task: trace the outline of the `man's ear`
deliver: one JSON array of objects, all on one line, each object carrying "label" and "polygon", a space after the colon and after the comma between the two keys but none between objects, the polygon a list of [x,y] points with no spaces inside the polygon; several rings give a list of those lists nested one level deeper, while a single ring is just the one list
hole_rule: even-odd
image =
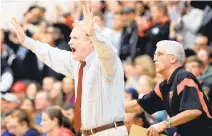
[{"label": "man's ear", "polygon": [[90,49],[94,49],[94,46],[92,41],[90,39],[89,44],[90,45],[88,45]]},{"label": "man's ear", "polygon": [[173,56],[171,59],[171,63],[175,63],[177,60],[178,62],[177,57]]}]

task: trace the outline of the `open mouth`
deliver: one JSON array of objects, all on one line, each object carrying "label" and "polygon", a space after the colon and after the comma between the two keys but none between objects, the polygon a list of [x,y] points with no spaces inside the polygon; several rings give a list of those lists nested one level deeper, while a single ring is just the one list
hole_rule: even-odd
[{"label": "open mouth", "polygon": [[71,49],[73,53],[77,50],[75,48],[71,48]]}]

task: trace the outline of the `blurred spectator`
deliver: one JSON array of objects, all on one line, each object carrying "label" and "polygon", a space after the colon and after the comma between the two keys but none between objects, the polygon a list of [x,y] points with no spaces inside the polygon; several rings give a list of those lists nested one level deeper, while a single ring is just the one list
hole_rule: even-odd
[{"label": "blurred spectator", "polygon": [[34,99],[38,91],[39,92],[41,89],[41,85],[38,83],[34,81],[33,81],[29,83],[26,90],[26,94],[28,98],[33,99]]},{"label": "blurred spectator", "polygon": [[102,32],[107,38],[111,35],[112,31],[112,29],[110,28],[105,27],[105,23],[103,13],[99,12],[94,13],[95,16],[97,16],[96,22],[99,26]]},{"label": "blurred spectator", "polygon": [[138,76],[145,75],[152,77],[154,77],[156,73],[155,74],[155,70],[153,61],[150,57],[146,55],[141,55],[143,56],[139,56],[135,59],[134,64],[135,62],[135,69],[137,73]]},{"label": "blurred spectator", "polygon": [[[203,73],[204,75],[208,74],[212,72],[212,66],[209,65],[209,54],[207,50],[202,50],[204,49],[200,50],[197,54],[200,60],[202,60],[204,64],[204,68]],[[208,85],[211,85],[212,83],[212,76],[209,77],[205,79],[203,79],[203,82]]]},{"label": "blurred spectator", "polygon": [[146,94],[153,90],[155,88],[156,84],[152,77],[145,75],[141,75],[143,76],[140,76],[138,83],[139,81],[139,87],[138,91],[139,95],[139,98],[141,98]]},{"label": "blurred spectator", "polygon": [[43,79],[42,86],[43,91],[50,92],[53,88],[53,86],[56,80],[55,77],[46,77]]},{"label": "blurred spectator", "polygon": [[64,106],[63,115],[67,117],[70,121],[73,126],[74,117],[74,113],[75,109],[74,111],[75,106],[71,104],[68,104]]},{"label": "blurred spectator", "polygon": [[203,35],[199,35],[196,37],[195,44],[195,49],[196,53],[200,51],[198,50],[205,49],[207,50],[209,45],[209,42],[207,37]]},{"label": "blurred spectator", "polygon": [[39,125],[40,125],[41,121],[41,116],[42,112],[51,106],[52,102],[52,100],[48,92],[42,91],[40,92],[38,92],[35,98],[35,107],[37,111],[37,115],[35,119],[36,124]]},{"label": "blurred spectator", "polygon": [[112,18],[114,14],[114,13],[119,12],[121,12],[123,7],[123,5],[121,1],[105,1],[106,5],[106,11],[104,13],[105,22],[105,26],[109,28],[112,28]]},{"label": "blurred spectator", "polygon": [[5,61],[1,56],[1,65],[2,63],[1,67],[1,71],[0,84],[0,89],[1,93],[4,92],[8,92],[13,83],[13,79],[14,80],[12,71],[8,64],[6,63],[6,59]]},{"label": "blurred spectator", "polygon": [[64,127],[64,117],[60,109],[54,108],[50,108],[48,109],[42,113],[42,119],[41,126],[42,132],[49,136],[56,136],[54,135],[61,136],[74,136],[74,133],[70,130]]},{"label": "blurred spectator", "polygon": [[137,91],[133,88],[127,88],[125,92],[125,100],[131,100],[138,99],[138,95],[139,96]]},{"label": "blurred spectator", "polygon": [[136,13],[137,16],[141,16],[144,15],[146,6],[144,2],[142,1],[135,1],[135,5]]},{"label": "blurred spectator", "polygon": [[204,65],[202,61],[196,56],[192,56],[188,57],[185,63],[185,69],[190,72],[196,77],[198,77],[202,74],[204,69]]},{"label": "blurred spectator", "polygon": [[16,81],[11,88],[10,91],[16,95],[21,101],[25,98],[26,94],[26,90],[27,86],[26,83],[25,83],[22,81]]},{"label": "blurred spectator", "polygon": [[130,88],[131,87],[136,89],[137,90],[138,90],[140,85],[139,86],[138,80],[140,76],[145,75],[152,77],[156,76],[155,75],[155,72],[153,60],[147,55],[141,55],[143,56],[139,56],[135,58],[134,63],[134,68],[133,72],[134,70],[133,74],[134,73],[133,75],[135,76],[130,76],[127,80],[126,84],[126,88]]},{"label": "blurred spectator", "polygon": [[24,136],[41,136],[40,132],[39,134],[39,130],[38,128],[35,124],[33,120],[31,115],[24,110],[22,109],[18,109],[20,110],[16,110],[10,114],[11,118],[7,125],[9,132],[17,136],[23,135]]},{"label": "blurred spectator", "polygon": [[65,104],[75,104],[75,99],[74,84],[74,80],[68,77],[65,77],[62,82],[62,89],[65,94],[64,101]]},{"label": "blurred spectator", "polygon": [[36,110],[35,112],[35,104],[33,99],[25,98],[22,103],[20,108],[23,109],[29,113],[30,113],[30,114],[33,118],[34,119],[36,115],[35,114]]},{"label": "blurred spectator", "polygon": [[[137,76],[136,74],[138,73],[136,72],[134,67],[133,64],[124,64],[124,71],[126,80],[131,79],[129,78],[133,78]],[[128,88],[128,87],[127,86],[127,88]]]},{"label": "blurred spectator", "polygon": [[52,103],[53,105],[57,105],[62,106],[63,105],[63,101],[62,86],[62,82],[58,81],[54,83],[53,88],[50,93],[51,99],[52,99]]},{"label": "blurred spectator", "polygon": [[150,13],[153,25],[145,31],[144,37],[147,38],[147,42],[146,46],[145,53],[152,57],[156,49],[156,43],[161,40],[165,40],[169,39],[169,32],[170,22],[169,20],[167,8],[165,4],[161,2],[158,1],[153,4],[150,5]]},{"label": "blurred spectator", "polygon": [[4,119],[3,121],[1,118],[1,136],[16,136],[12,134],[8,131],[11,131],[11,128],[8,128],[8,123],[11,119],[12,121],[11,115],[10,114],[12,113],[8,113]]},{"label": "blurred spectator", "polygon": [[125,26],[124,26],[121,38],[120,56],[121,61],[122,60],[126,60],[131,54],[131,48],[136,45],[137,40],[136,40],[138,36],[137,33],[138,33],[138,29],[135,21],[136,13],[135,15],[135,10],[136,9],[132,8],[125,7],[122,12],[123,16],[123,21]]},{"label": "blurred spectator", "polygon": [[110,39],[113,46],[116,47],[118,55],[120,55],[121,40],[121,36],[123,31],[124,25],[123,17],[121,13],[122,12],[117,12],[115,13],[114,14],[112,20],[112,27],[113,25],[112,29],[113,27],[111,34],[110,36],[109,34],[109,39]]},{"label": "blurred spectator", "polygon": [[142,127],[147,128],[150,126],[147,121],[145,116],[144,113],[126,113],[126,120],[125,124],[127,128],[129,134],[130,132],[130,131],[132,124],[134,124]]},{"label": "blurred spectator", "polygon": [[1,94],[1,116],[2,118],[0,119],[4,119],[5,115],[19,108],[20,104],[21,101],[12,93],[7,93],[5,94]]},{"label": "blurred spectator", "polygon": [[35,5],[30,7],[29,8],[24,14],[23,25],[25,26],[29,24],[34,24],[38,23],[38,21],[44,18],[45,12],[45,8]]}]

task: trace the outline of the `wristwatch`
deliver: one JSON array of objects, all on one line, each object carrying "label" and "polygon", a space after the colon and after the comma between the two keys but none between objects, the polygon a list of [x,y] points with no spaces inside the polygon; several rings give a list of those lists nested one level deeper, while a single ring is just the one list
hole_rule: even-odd
[{"label": "wristwatch", "polygon": [[163,122],[166,124],[167,128],[171,128],[171,123],[170,119],[167,119]]}]

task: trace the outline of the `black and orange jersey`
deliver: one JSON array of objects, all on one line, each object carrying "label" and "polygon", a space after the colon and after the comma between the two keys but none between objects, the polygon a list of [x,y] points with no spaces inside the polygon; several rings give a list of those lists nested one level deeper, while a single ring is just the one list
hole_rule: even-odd
[{"label": "black and orange jersey", "polygon": [[187,123],[177,126],[178,133],[182,136],[212,136],[212,131],[209,127],[212,121],[212,118],[209,112],[208,106],[208,102],[207,98],[203,92],[200,84],[196,78],[190,73],[186,71],[181,67],[178,67],[173,73],[168,81],[166,81],[166,80],[161,83],[152,91],[138,100],[139,105],[147,112],[150,114],[162,110],[166,110],[170,117],[174,116],[185,110],[198,109],[202,111],[202,115],[195,119]]}]

